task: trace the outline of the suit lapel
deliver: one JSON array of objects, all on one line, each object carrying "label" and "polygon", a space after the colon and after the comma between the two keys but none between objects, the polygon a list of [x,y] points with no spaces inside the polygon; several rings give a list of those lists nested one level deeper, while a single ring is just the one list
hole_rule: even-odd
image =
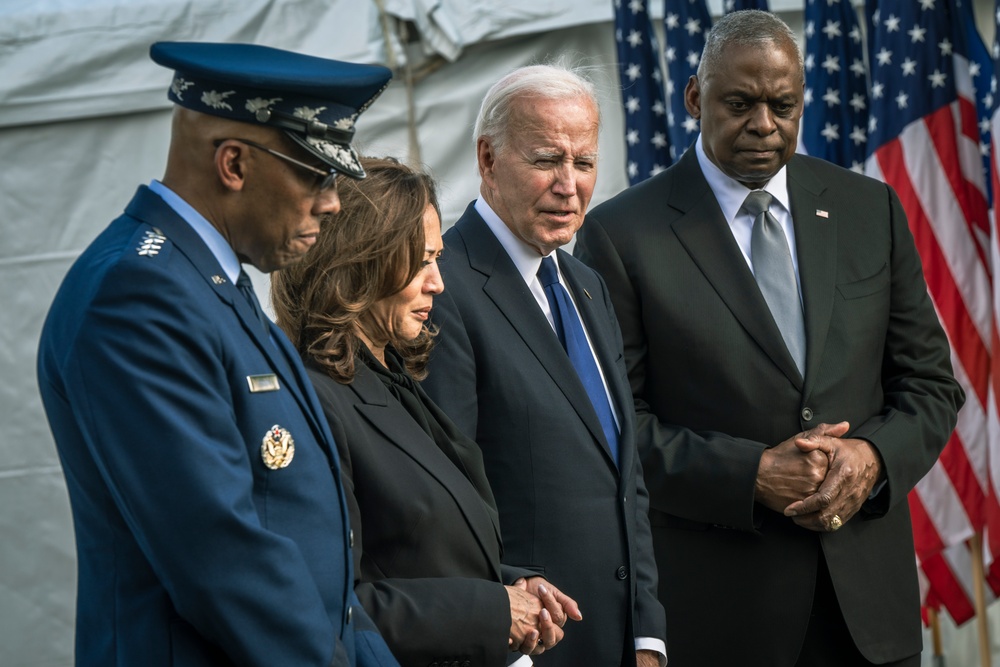
[{"label": "suit lapel", "polygon": [[809,393],[815,374],[809,371],[817,368],[822,357],[832,315],[836,276],[837,221],[835,204],[825,194],[827,188],[804,161],[793,157],[787,168],[789,194],[796,239],[800,282],[802,289],[807,347],[805,395]]},{"label": "suit lapel", "polygon": [[[359,362],[355,378],[349,386],[357,394],[359,401],[355,406],[360,415],[390,443],[404,452],[444,487],[453,498],[466,519],[488,561],[494,565],[498,562],[498,556],[501,543],[499,521],[497,511],[486,504],[474,483],[418,425],[389,393],[372,371]],[[486,525],[492,526],[492,533],[487,530]],[[491,496],[488,485],[486,491]],[[499,570],[494,573],[499,577]]]},{"label": "suit lapel", "polygon": [[216,258],[191,226],[178,216],[160,197],[143,187],[126,209],[126,213],[159,229],[171,242],[177,251],[184,255],[221,300],[234,310],[243,327],[280,379],[282,388],[288,390],[302,409],[331,461],[337,461],[333,448],[332,437],[324,420],[320,419],[322,412],[311,391],[311,386],[296,364],[297,356],[281,330],[274,323],[269,323],[269,332],[264,331],[252,307],[228,278]]},{"label": "suit lapel", "polygon": [[748,333],[796,387],[802,388],[802,378],[782,339],[781,335],[759,290],[754,278],[711,189],[700,169],[694,149],[688,149],[677,166],[682,174],[672,180],[674,184],[668,194],[668,204],[682,213],[671,226],[681,243],[729,309]]},{"label": "suit lapel", "polygon": [[608,446],[599,421],[584,387],[556,335],[512,261],[483,219],[471,205],[455,226],[465,242],[471,267],[487,277],[482,289],[519,335],[574,408],[597,442],[601,444],[614,468]]}]

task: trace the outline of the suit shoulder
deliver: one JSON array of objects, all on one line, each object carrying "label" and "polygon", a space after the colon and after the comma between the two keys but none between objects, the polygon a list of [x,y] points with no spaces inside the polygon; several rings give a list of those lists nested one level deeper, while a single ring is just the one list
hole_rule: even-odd
[{"label": "suit shoulder", "polygon": [[789,164],[789,173],[794,179],[800,171],[810,172],[825,185],[829,187],[871,190],[885,190],[889,187],[883,182],[861,173],[840,166],[820,158],[799,154],[795,154]]},{"label": "suit shoulder", "polygon": [[597,271],[576,257],[562,249],[558,250],[560,267],[565,271],[574,272],[580,279],[591,280],[597,283],[603,284],[603,278]]},{"label": "suit shoulder", "polygon": [[169,290],[170,283],[176,283],[176,271],[169,266],[173,248],[169,240],[157,229],[128,216],[124,215],[111,222],[77,258],[65,275],[53,301],[49,317],[62,317],[82,314],[95,299],[110,298],[127,307],[128,300],[114,295],[134,294],[143,290]]},{"label": "suit shoulder", "polygon": [[457,224],[452,226],[442,234],[442,238],[446,252],[451,253],[453,252],[466,253],[466,245],[465,240]]},{"label": "suit shoulder", "polygon": [[666,200],[677,176],[677,170],[672,167],[660,173],[625,189],[593,208],[588,213],[587,218],[600,220],[604,224],[615,224],[617,220],[622,219],[622,214],[646,207],[652,202],[662,202]]}]

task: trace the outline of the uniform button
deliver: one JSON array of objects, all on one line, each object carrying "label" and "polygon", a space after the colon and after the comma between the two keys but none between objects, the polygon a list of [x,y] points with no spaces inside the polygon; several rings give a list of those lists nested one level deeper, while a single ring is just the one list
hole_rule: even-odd
[{"label": "uniform button", "polygon": [[625,566],[621,566],[616,570],[616,575],[619,580],[625,580],[628,576],[628,571]]},{"label": "uniform button", "polygon": [[353,529],[350,529],[349,534],[349,545],[352,549],[354,547],[355,541],[354,533]]},{"label": "uniform button", "polygon": [[350,624],[352,620],[353,612],[353,608],[349,607],[347,611],[347,624]]},{"label": "uniform button", "polygon": [[813,411],[810,407],[806,407],[801,410],[801,416],[802,420],[808,422],[812,420],[814,415]]}]

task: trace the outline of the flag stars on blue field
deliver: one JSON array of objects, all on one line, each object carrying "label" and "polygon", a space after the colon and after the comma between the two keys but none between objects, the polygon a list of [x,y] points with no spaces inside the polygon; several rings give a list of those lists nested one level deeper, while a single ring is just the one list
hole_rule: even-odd
[{"label": "flag stars on blue field", "polygon": [[863,35],[854,8],[848,0],[808,0],[804,16],[806,41],[805,56],[806,73],[802,141],[806,152],[849,168],[860,169],[865,154],[867,99],[866,70],[861,46]]},{"label": "flag stars on blue field", "polygon": [[667,131],[670,162],[675,161],[694,140],[699,128],[698,122],[689,115],[684,105],[683,91],[690,77],[696,74],[705,41],[705,33],[713,24],[704,0],[687,0],[687,2],[668,2],[663,24],[665,39],[664,57],[667,65],[666,75]]},{"label": "flag stars on blue field", "polygon": [[656,40],[644,0],[615,1],[615,32],[623,106],[625,110],[626,140],[626,169],[630,184],[656,173],[669,161],[666,109]]}]

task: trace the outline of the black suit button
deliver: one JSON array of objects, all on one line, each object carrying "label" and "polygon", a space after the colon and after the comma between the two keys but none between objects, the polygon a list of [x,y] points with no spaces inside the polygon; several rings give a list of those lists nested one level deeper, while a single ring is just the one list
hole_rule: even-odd
[{"label": "black suit button", "polygon": [[801,410],[801,417],[803,421],[808,422],[812,420],[814,415],[813,411],[810,407],[806,407]]},{"label": "black suit button", "polygon": [[616,570],[616,575],[619,580],[625,580],[628,576],[628,571],[625,566],[621,566]]}]

